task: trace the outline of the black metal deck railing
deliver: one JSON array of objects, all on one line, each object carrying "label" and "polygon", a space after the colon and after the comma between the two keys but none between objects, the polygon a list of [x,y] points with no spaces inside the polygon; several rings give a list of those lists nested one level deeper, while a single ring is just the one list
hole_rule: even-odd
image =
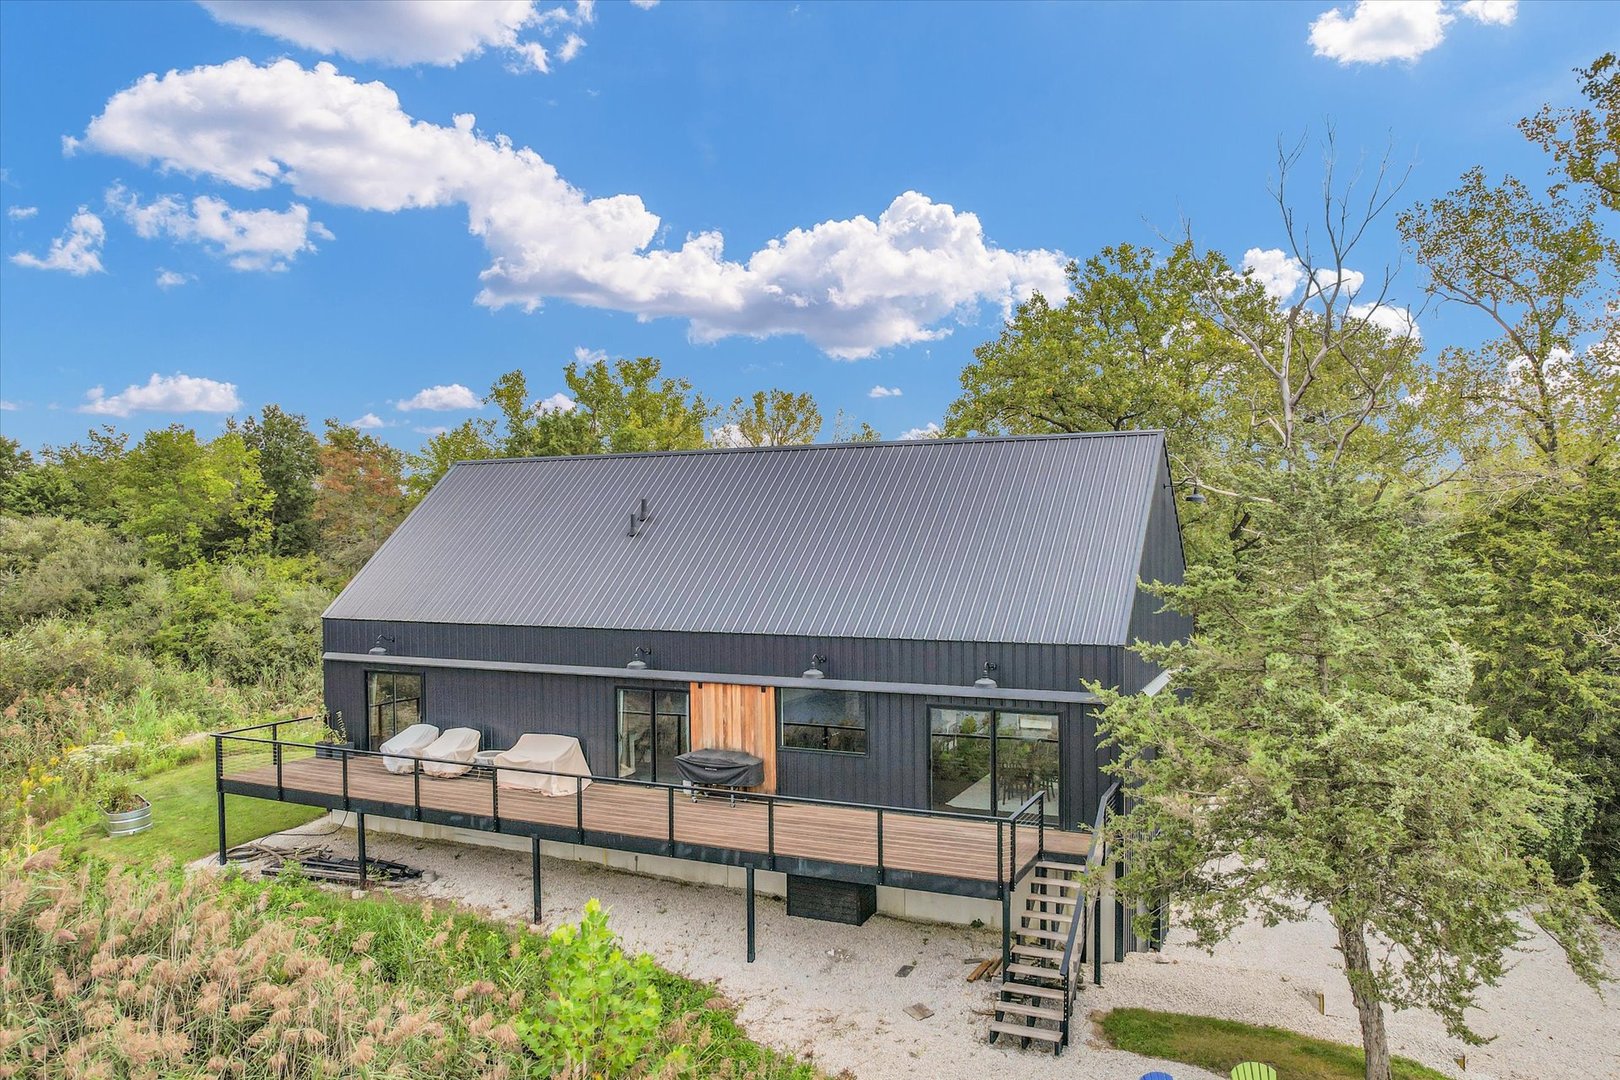
[{"label": "black metal deck railing", "polygon": [[[317,717],[300,717],[232,729],[214,734],[221,862],[225,860],[225,795],[235,794],[430,823],[804,875],[1001,900],[1005,916],[1013,891],[1041,858],[1046,846],[1046,792],[1038,792],[1009,815],[989,815],[750,792],[735,795],[737,806],[762,808],[763,820],[752,835],[729,843],[683,831],[676,810],[696,794],[691,786],[597,774],[584,777],[529,767],[472,765],[466,774],[449,781],[426,777],[428,799],[424,797],[424,764],[436,764],[436,759],[412,759],[408,788],[375,772],[386,754],[333,742],[282,738],[288,728],[322,725]],[[624,814],[605,821],[582,783],[573,783],[574,794],[547,798],[544,818],[520,811],[503,813],[502,777],[524,774],[568,782],[585,779],[610,791],[642,793],[634,802],[642,824],[647,824],[647,803],[662,799],[662,829],[626,831]],[[801,843],[808,811],[822,811],[822,826],[836,834],[845,852],[871,851],[871,857],[827,857],[824,845]],[[931,854],[942,832],[937,823],[949,823],[955,858]],[[783,817],[793,816],[799,841],[785,843],[780,833]],[[560,799],[572,800],[571,816],[550,809]],[[475,807],[468,804],[466,792],[488,790]],[[525,795],[507,791],[507,811]],[[464,794],[452,804],[441,795],[452,789]],[[335,763],[309,769],[307,761]],[[370,768],[369,781],[356,775]],[[969,856],[977,846],[984,858]],[[468,762],[442,762],[466,768]],[[380,792],[379,778],[390,790]]]}]

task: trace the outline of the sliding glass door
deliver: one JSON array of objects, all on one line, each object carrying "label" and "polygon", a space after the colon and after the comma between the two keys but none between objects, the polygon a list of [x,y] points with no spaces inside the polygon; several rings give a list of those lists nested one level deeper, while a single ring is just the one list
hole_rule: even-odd
[{"label": "sliding glass door", "polygon": [[671,783],[678,782],[680,778],[674,762],[676,756],[687,751],[689,744],[689,693],[681,690],[626,689],[618,690],[618,764],[620,777]]},{"label": "sliding glass door", "polygon": [[1045,792],[1045,817],[1052,822],[1060,820],[1060,784],[1059,719],[1058,714],[938,707],[930,709],[930,804],[935,809],[971,813],[1004,815],[1013,811],[1038,792]]}]

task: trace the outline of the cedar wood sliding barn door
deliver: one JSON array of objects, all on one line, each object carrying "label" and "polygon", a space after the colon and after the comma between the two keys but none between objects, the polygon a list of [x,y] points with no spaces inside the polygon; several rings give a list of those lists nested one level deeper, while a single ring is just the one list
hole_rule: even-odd
[{"label": "cedar wood sliding barn door", "polygon": [[694,749],[721,748],[746,751],[761,758],[764,764],[764,784],[756,790],[774,794],[776,788],[776,706],[774,688],[709,682],[690,684],[690,746]]}]

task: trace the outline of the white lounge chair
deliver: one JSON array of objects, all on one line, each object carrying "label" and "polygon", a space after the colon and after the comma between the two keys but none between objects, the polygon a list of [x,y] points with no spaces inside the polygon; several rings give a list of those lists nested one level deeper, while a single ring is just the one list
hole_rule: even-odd
[{"label": "white lounge chair", "polygon": [[451,728],[446,730],[423,751],[421,768],[425,775],[444,778],[461,776],[469,771],[479,747],[480,735],[476,730],[469,728]]},{"label": "white lounge chair", "polygon": [[[574,780],[568,777],[589,777],[590,769],[578,739],[572,736],[530,733],[522,736],[513,747],[495,756],[492,763],[497,767],[497,783],[505,788],[535,791],[548,796],[572,795],[592,783],[589,779]],[[542,772],[518,772],[516,768],[542,770]],[[503,770],[499,766],[512,767]]]},{"label": "white lounge chair", "polygon": [[388,771],[397,774],[413,772],[415,759],[421,758],[426,750],[440,735],[439,729],[432,724],[418,723],[405,728],[383,743],[379,749],[384,755],[383,762]]}]

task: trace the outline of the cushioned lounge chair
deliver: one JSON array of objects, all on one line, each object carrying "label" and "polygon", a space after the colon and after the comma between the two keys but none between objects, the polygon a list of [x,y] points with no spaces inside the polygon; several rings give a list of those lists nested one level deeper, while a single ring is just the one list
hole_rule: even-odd
[{"label": "cushioned lounge chair", "polygon": [[469,771],[479,747],[480,735],[476,730],[469,728],[451,728],[446,730],[422,752],[422,770],[425,775],[444,778],[461,776]]},{"label": "cushioned lounge chair", "polygon": [[[550,796],[574,795],[576,791],[591,784],[589,779],[574,780],[569,777],[589,777],[590,770],[578,739],[572,736],[530,733],[522,736],[513,747],[495,756],[492,763],[497,767],[498,785],[507,788],[534,791]],[[538,772],[518,772],[518,768],[542,771]],[[512,767],[503,770],[499,766]]]},{"label": "cushioned lounge chair", "polygon": [[422,757],[425,751],[440,735],[439,729],[431,724],[419,723],[410,726],[400,731],[381,745],[380,750],[384,755],[383,762],[388,771],[398,774],[411,773],[414,768],[414,761]]}]

